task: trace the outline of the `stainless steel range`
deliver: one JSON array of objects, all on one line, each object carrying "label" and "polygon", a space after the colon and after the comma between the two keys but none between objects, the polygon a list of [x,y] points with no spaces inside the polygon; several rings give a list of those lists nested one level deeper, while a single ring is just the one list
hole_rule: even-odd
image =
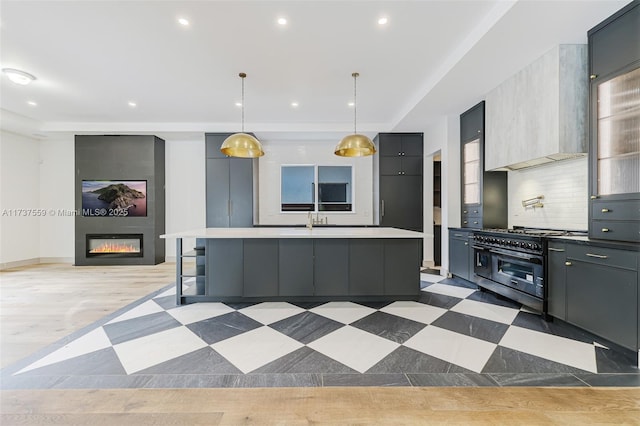
[{"label": "stainless steel range", "polygon": [[474,263],[474,282],[479,286],[514,300],[539,312],[546,316],[547,308],[546,268],[547,236],[567,235],[566,231],[519,228],[517,229],[487,229],[474,231],[473,235]]}]

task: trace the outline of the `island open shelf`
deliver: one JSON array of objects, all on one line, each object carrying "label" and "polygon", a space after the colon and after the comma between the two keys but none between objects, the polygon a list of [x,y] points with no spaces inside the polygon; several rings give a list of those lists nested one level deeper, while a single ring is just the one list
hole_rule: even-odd
[{"label": "island open shelf", "polygon": [[[348,300],[358,301],[391,300],[416,300],[420,294],[420,272],[423,233],[391,228],[339,228],[210,228],[165,235],[161,238],[175,238],[177,251],[176,283],[177,303],[281,301],[302,302]],[[182,238],[196,238],[199,246],[195,253],[188,247],[183,254]],[[183,267],[183,259],[194,256],[196,260],[196,273]]]}]

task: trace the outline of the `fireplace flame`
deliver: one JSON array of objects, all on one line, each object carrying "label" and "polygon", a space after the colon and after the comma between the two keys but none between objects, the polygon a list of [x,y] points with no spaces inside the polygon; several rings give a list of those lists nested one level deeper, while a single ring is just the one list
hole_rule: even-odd
[{"label": "fireplace flame", "polygon": [[89,253],[139,253],[140,249],[131,244],[119,243],[109,243],[105,242],[98,246],[89,250]]}]

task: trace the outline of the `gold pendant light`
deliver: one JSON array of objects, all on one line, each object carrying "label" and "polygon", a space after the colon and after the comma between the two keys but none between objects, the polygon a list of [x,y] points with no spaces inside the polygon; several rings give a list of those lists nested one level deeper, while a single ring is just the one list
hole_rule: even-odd
[{"label": "gold pendant light", "polygon": [[246,73],[239,73],[239,76],[242,80],[242,106],[242,125],[241,132],[232,135],[225,139],[220,149],[223,154],[234,157],[249,158],[255,158],[263,156],[264,152],[260,143],[256,138],[251,135],[244,132],[244,80],[246,77]]},{"label": "gold pendant light", "polygon": [[366,156],[376,154],[376,149],[375,145],[371,139],[365,135],[357,134],[356,125],[356,114],[357,104],[356,97],[357,93],[356,86],[356,80],[360,73],[355,72],[351,74],[354,79],[354,134],[349,135],[344,137],[336,147],[334,153],[339,156],[348,157]]}]

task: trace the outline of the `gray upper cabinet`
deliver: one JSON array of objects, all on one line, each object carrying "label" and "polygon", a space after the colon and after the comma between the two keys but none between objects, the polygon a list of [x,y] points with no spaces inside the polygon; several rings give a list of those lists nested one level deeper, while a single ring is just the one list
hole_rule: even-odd
[{"label": "gray upper cabinet", "polygon": [[206,134],[206,227],[253,227],[253,201],[254,197],[253,178],[254,162],[258,160],[239,158],[231,158],[222,154],[219,149],[224,139],[230,135],[229,133]]},{"label": "gray upper cabinet", "polygon": [[460,115],[461,161],[461,226],[477,229],[484,228],[505,228],[507,224],[507,173],[502,171],[485,172],[484,127],[484,117],[485,103],[481,102]]},{"label": "gray upper cabinet", "polygon": [[587,75],[587,45],[558,45],[489,92],[486,97],[486,170],[507,169],[513,170],[586,154],[588,82]]},{"label": "gray upper cabinet", "polygon": [[379,168],[380,226],[393,227],[423,232],[423,133],[379,133],[375,139],[379,154],[377,159]]},{"label": "gray upper cabinet", "polygon": [[590,180],[589,237],[599,239],[640,242],[640,89],[640,1],[634,1],[600,24],[589,31],[590,119],[589,135],[590,147]]}]

